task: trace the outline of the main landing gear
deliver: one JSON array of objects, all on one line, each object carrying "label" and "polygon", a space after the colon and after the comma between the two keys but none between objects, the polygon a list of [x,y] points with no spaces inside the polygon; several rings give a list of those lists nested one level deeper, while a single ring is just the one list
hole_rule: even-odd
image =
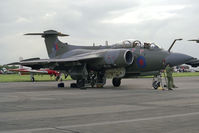
[{"label": "main landing gear", "polygon": [[121,78],[113,78],[112,81],[113,86],[115,87],[119,87],[121,83]]},{"label": "main landing gear", "polygon": [[77,83],[72,83],[70,84],[70,88],[75,88],[86,89],[85,85],[85,81],[87,80],[83,79],[79,79],[75,82]]},{"label": "main landing gear", "polygon": [[83,79],[79,79],[81,80],[77,80],[76,83],[71,83],[70,88],[75,88],[86,89],[85,84],[85,80]]},{"label": "main landing gear", "polygon": [[86,89],[85,84],[85,80],[83,79],[77,80],[77,84],[76,82],[77,88],[83,89]]},{"label": "main landing gear", "polygon": [[91,72],[88,74],[87,79],[78,79],[76,83],[71,83],[70,87],[73,88],[87,89],[86,88],[86,87],[90,87],[94,88],[92,87],[102,88],[106,82],[106,80],[104,72],[96,72],[98,73],[91,71],[93,72]]}]

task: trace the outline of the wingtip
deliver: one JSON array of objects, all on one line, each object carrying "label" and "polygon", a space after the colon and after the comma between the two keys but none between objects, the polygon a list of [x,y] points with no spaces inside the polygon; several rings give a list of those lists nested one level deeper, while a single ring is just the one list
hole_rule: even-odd
[{"label": "wingtip", "polygon": [[20,62],[14,62],[6,64],[7,65],[20,65]]},{"label": "wingtip", "polygon": [[54,30],[48,30],[46,31],[42,32],[44,33],[26,33],[23,35],[41,35],[42,36],[47,35],[51,35],[64,36],[70,36],[68,34],[64,34],[60,32],[58,32]]},{"label": "wingtip", "polygon": [[23,34],[26,35],[43,35],[45,33],[25,33],[27,34]]}]

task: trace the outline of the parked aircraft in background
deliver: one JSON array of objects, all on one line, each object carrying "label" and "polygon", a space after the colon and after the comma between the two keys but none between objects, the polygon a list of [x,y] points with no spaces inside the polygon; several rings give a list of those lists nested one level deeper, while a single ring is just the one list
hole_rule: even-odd
[{"label": "parked aircraft in background", "polygon": [[33,83],[35,80],[34,75],[38,74],[39,75],[50,75],[51,77],[54,76],[56,77],[56,81],[58,81],[60,77],[60,73],[58,71],[47,69],[49,68],[45,69],[41,69],[37,70],[25,68],[21,68],[17,69],[9,69],[9,71],[18,72],[19,72],[20,75],[30,75],[30,78]]},{"label": "parked aircraft in background", "polygon": [[71,45],[67,43],[63,43],[56,37],[61,36],[68,36],[67,34],[63,34],[59,32],[53,30],[49,30],[42,33],[29,33],[24,35],[41,35],[45,40],[48,55],[50,59],[38,59],[40,58],[33,59],[23,60],[19,62],[10,63],[9,65],[21,65],[30,67],[33,69],[47,68],[65,73],[70,75],[72,79],[76,80],[76,83],[71,84],[71,87],[83,88],[87,85],[101,87],[106,84],[106,78],[113,78],[112,82],[115,87],[120,86],[122,78],[131,78],[139,76],[152,75],[159,75],[161,70],[164,69],[166,64],[174,66],[180,65],[194,60],[194,58],[186,54],[178,53],[171,52],[171,49],[176,41],[180,40],[182,39],[176,39],[168,50],[164,50],[160,48],[154,43],[148,43],[137,40],[128,39],[112,45],[108,46],[79,46]]}]

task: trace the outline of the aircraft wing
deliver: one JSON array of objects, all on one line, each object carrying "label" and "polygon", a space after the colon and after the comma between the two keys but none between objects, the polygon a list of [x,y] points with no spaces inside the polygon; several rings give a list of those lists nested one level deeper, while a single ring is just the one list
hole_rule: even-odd
[{"label": "aircraft wing", "polygon": [[26,73],[31,73],[44,74],[48,74],[48,72],[44,70],[36,70],[22,69],[9,69],[9,71],[17,72]]},{"label": "aircraft wing", "polygon": [[199,60],[195,58],[191,60],[185,63],[185,64],[190,65],[193,67],[198,67],[199,65]]},{"label": "aircraft wing", "polygon": [[31,67],[33,69],[47,68],[63,66],[68,66],[81,65],[79,64],[83,61],[85,62],[89,60],[101,58],[102,57],[96,54],[90,54],[86,53],[88,54],[83,54],[72,56],[74,57],[70,57],[59,59],[39,59],[31,60],[33,59],[29,60],[23,60],[20,62],[14,62],[6,65],[19,65]]}]

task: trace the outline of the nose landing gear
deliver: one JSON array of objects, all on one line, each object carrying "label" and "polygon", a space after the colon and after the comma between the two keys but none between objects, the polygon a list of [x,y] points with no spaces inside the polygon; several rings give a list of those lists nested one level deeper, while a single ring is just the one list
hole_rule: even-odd
[{"label": "nose landing gear", "polygon": [[164,90],[164,88],[167,84],[167,79],[166,81],[165,73],[163,73],[164,75],[165,85],[163,84],[162,73],[158,74],[160,75],[155,75],[153,78],[152,84],[152,88],[156,89],[155,90],[159,89],[160,90]]}]

